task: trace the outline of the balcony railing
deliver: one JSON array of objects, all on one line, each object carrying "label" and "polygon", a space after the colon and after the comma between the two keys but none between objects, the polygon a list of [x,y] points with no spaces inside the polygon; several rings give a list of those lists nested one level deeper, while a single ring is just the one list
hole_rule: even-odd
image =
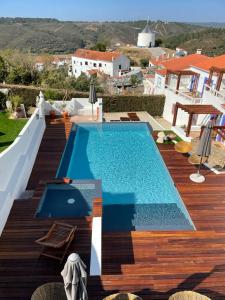
[{"label": "balcony railing", "polygon": [[175,95],[180,97],[183,98],[183,99],[191,104],[201,104],[203,100],[202,98],[198,97],[193,97],[188,94],[175,89],[170,87],[171,86],[165,85],[165,88],[170,91],[174,93]]},{"label": "balcony railing", "polygon": [[209,92],[213,95],[217,97],[219,97],[219,98],[224,100],[224,104],[225,102],[225,94],[221,93],[221,92],[216,90],[210,86],[206,84],[205,83],[204,88],[205,90]]}]

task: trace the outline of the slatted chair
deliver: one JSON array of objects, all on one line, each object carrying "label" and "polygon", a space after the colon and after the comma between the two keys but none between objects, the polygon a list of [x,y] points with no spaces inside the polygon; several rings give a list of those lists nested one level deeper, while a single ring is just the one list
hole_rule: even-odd
[{"label": "slatted chair", "polygon": [[169,300],[209,300],[211,299],[207,297],[196,292],[190,291],[181,291],[183,292],[178,292],[171,296],[170,296]]},{"label": "slatted chair", "polygon": [[117,293],[119,294],[115,294],[108,296],[102,300],[141,300],[143,299],[138,296],[130,293]]},{"label": "slatted chair", "polygon": [[37,288],[34,292],[31,297],[31,300],[67,300],[66,294],[65,292],[63,283],[55,282],[51,283],[48,283],[41,286]]},{"label": "slatted chair", "polygon": [[[63,260],[70,245],[74,238],[75,232],[77,228],[78,227],[67,224],[56,222],[54,222],[54,223],[46,235],[39,239],[34,242],[38,243],[38,244],[43,246],[42,252],[39,254],[41,255],[60,260],[61,264]],[[55,254],[56,249],[62,250],[64,251],[58,251],[62,253],[59,253]],[[52,253],[53,251],[54,249],[54,253]]]}]

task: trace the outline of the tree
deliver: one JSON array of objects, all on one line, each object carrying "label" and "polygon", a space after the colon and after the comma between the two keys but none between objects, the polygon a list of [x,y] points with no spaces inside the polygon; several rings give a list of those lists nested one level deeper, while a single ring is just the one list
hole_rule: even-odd
[{"label": "tree", "polygon": [[145,58],[142,58],[140,61],[141,67],[144,68],[148,67],[149,65],[149,59]]},{"label": "tree", "polygon": [[96,45],[91,48],[91,50],[94,50],[104,52],[106,51],[107,47],[106,43],[102,42],[98,42]]},{"label": "tree", "polygon": [[4,81],[6,77],[8,72],[7,71],[7,67],[5,62],[3,58],[0,56],[0,82],[3,82]]},{"label": "tree", "polygon": [[162,39],[158,38],[159,39],[156,39],[155,43],[155,47],[157,47],[161,46],[163,42]]},{"label": "tree", "polygon": [[134,87],[138,85],[139,83],[140,85],[140,81],[137,75],[131,75],[130,79],[130,83],[132,87]]},{"label": "tree", "polygon": [[90,82],[87,76],[83,73],[77,78],[75,86],[76,90],[81,91],[89,91],[90,86]]},{"label": "tree", "polygon": [[51,69],[45,70],[40,73],[41,80],[41,84],[48,87],[49,88],[63,88],[65,87],[65,83],[67,76],[66,69],[64,68],[61,68],[57,69]]},{"label": "tree", "polygon": [[1,92],[0,93],[0,110],[5,109],[6,108],[6,104],[7,98],[6,94],[5,94]]}]

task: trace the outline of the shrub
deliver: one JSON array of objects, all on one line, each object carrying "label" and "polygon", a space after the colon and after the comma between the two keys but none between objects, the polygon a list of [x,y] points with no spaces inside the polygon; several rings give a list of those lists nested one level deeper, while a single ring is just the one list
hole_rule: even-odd
[{"label": "shrub", "polygon": [[149,65],[149,59],[147,58],[142,58],[140,61],[141,67],[144,68],[148,67]]},{"label": "shrub", "polygon": [[0,56],[0,82],[3,82],[5,79],[8,73],[7,71],[7,67],[5,62],[3,58]]},{"label": "shrub", "polygon": [[139,96],[124,96],[118,95],[120,96],[104,96],[103,99],[103,108],[104,112],[117,112],[138,111],[147,111],[150,115],[155,116],[162,116],[165,102],[165,96],[161,95]]},{"label": "shrub", "polygon": [[59,95],[60,94],[55,91],[56,90],[51,90],[49,89],[44,92],[44,96],[46,100],[56,100],[60,99]]},{"label": "shrub", "polygon": [[0,110],[2,110],[6,108],[6,105],[7,97],[4,93],[0,92]]},{"label": "shrub", "polygon": [[13,95],[11,96],[10,97],[10,102],[11,100],[13,110],[16,111],[16,110],[21,103],[22,105],[22,98],[18,95]]}]

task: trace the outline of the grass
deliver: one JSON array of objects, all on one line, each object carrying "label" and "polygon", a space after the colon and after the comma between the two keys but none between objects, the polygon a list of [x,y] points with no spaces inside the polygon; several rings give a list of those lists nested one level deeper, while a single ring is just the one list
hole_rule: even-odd
[{"label": "grass", "polygon": [[20,119],[16,120],[12,119],[9,119],[9,114],[6,112],[0,112],[0,152],[4,151],[7,147],[13,143],[15,139],[26,123],[27,121],[27,119]]}]

